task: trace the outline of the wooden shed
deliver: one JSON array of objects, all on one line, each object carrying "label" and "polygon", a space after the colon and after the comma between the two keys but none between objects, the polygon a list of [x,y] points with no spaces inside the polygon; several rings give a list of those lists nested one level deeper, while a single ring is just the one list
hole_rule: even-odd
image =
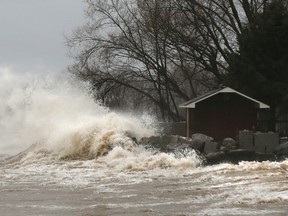
[{"label": "wooden shed", "polygon": [[186,130],[188,138],[195,133],[201,133],[213,137],[217,142],[224,138],[229,137],[236,138],[238,134],[239,130],[255,130],[258,122],[258,112],[262,109],[269,109],[269,106],[261,102],[228,87],[223,87],[186,102],[180,105],[180,108],[185,108],[187,117],[186,121],[187,123]]}]

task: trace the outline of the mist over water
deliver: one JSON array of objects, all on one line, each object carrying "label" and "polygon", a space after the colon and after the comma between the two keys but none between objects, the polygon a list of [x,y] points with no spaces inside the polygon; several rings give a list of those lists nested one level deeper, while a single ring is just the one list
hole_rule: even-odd
[{"label": "mist over water", "polygon": [[154,118],[148,115],[136,116],[130,113],[122,114],[114,112],[94,100],[89,94],[89,85],[80,82],[66,75],[45,74],[16,74],[5,68],[1,68],[0,73],[0,207],[0,215],[84,215],[197,215],[288,215],[288,159],[281,162],[245,162],[235,165],[225,163],[213,166],[202,166],[202,162],[194,150],[184,150],[167,154],[135,143],[139,138],[158,134]]},{"label": "mist over water", "polygon": [[65,75],[59,76],[51,74],[45,75],[37,74],[33,75],[29,74],[15,74],[4,68],[0,70],[0,92],[1,96],[0,113],[0,132],[1,134],[0,151],[5,154],[14,154],[26,149],[32,144],[39,143],[46,144],[48,148],[58,147],[60,149],[70,148],[77,139],[87,141],[87,139],[96,139],[100,136],[107,136],[107,134],[122,134],[131,132],[130,136],[137,138],[151,135],[155,132],[153,128],[144,127],[145,121],[149,120],[147,116],[137,117],[125,115],[120,115],[112,112],[107,108],[96,102],[88,95],[88,86]]},{"label": "mist over water", "polygon": [[155,153],[155,150],[146,150],[144,147],[136,146],[135,139],[139,141],[143,137],[151,136],[156,134],[157,129],[153,123],[153,117],[147,115],[137,116],[133,116],[133,114],[122,114],[113,112],[94,100],[87,92],[89,92],[89,85],[80,82],[66,75],[44,74],[38,74],[34,75],[28,74],[17,74],[13,73],[7,69],[1,69],[0,81],[1,103],[0,129],[1,133],[0,151],[2,155],[14,155],[27,149],[28,152],[36,152],[40,150],[44,150],[61,159],[92,159],[101,157],[99,160],[107,159],[110,163],[114,161],[117,166],[119,162],[119,158],[125,158],[121,164],[127,164],[128,167],[135,167],[135,169],[145,169],[150,166],[157,165],[157,160],[161,161],[157,166],[174,166],[186,159],[191,166],[195,166],[201,162],[195,152],[181,153],[182,158],[174,154]]}]

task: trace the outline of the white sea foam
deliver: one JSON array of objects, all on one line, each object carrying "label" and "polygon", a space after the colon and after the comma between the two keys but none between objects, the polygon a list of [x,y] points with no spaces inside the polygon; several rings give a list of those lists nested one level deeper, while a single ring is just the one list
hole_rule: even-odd
[{"label": "white sea foam", "polygon": [[[155,134],[156,129],[152,126],[151,117],[134,116],[130,114],[121,114],[114,112],[94,101],[87,93],[88,85],[78,83],[66,76],[42,75],[37,76],[28,74],[22,75],[13,73],[7,69],[0,69],[0,76],[0,186],[0,191],[10,197],[0,207],[10,213],[14,210],[10,205],[18,209],[28,209],[38,211],[44,202],[52,215],[52,209],[67,211],[64,215],[79,214],[75,210],[94,212],[92,206],[104,208],[102,214],[125,214],[128,210],[137,215],[147,211],[155,215],[162,213],[168,215],[175,213],[189,215],[193,211],[197,215],[284,215],[287,210],[288,194],[287,180],[288,176],[288,160],[280,162],[242,162],[238,165],[224,164],[204,167],[198,166],[202,163],[194,151],[182,151],[171,153],[164,153],[135,144],[134,140]],[[39,189],[40,203],[15,206],[15,202],[19,203],[16,195],[19,191],[33,201],[34,195]],[[73,196],[71,203],[60,205],[59,198],[52,206],[50,201],[61,194],[68,200]],[[83,202],[77,200],[78,196],[82,196],[89,205],[82,209],[74,206],[83,206]],[[46,192],[50,193],[45,202]],[[74,209],[70,213],[67,209]]]},{"label": "white sea foam", "polygon": [[200,162],[195,152],[191,151],[180,154],[174,154],[156,153],[139,146],[135,145],[135,139],[138,140],[142,137],[154,135],[157,128],[151,126],[153,118],[146,115],[140,116],[134,116],[130,114],[121,114],[112,112],[107,108],[96,102],[87,94],[88,88],[85,84],[79,84],[72,79],[64,75],[60,76],[51,75],[33,76],[30,74],[21,75],[10,72],[8,69],[0,69],[0,86],[3,98],[1,102],[2,107],[0,120],[1,126],[1,134],[0,151],[4,154],[13,154],[18,153],[26,149],[33,144],[32,147],[18,156],[24,164],[31,163],[31,161],[39,160],[39,155],[43,156],[43,152],[56,156],[61,159],[75,159],[82,160],[95,158],[110,167],[114,167],[118,170],[141,170],[152,169],[156,167],[164,168],[173,167],[196,167]]},{"label": "white sea foam", "polygon": [[0,107],[0,131],[1,135],[0,146],[0,150],[2,154],[9,153],[16,153],[25,149],[32,144],[44,142],[52,145],[56,142],[59,149],[65,149],[65,146],[83,139],[84,142],[89,142],[88,139],[96,140],[99,136],[103,138],[120,139],[116,134],[131,133],[130,136],[140,137],[152,135],[155,131],[145,128],[142,123],[144,119],[133,117],[122,116],[118,114],[112,113],[105,107],[100,104],[95,102],[87,93],[87,86],[78,84],[72,79],[67,76],[58,76],[50,75],[38,76],[29,74],[21,75],[10,72],[8,68],[0,69],[0,92],[1,96]]}]

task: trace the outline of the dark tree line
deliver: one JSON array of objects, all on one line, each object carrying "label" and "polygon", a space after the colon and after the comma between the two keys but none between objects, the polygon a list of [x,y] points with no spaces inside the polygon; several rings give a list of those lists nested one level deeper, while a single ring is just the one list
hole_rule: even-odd
[{"label": "dark tree line", "polygon": [[287,114],[288,102],[288,10],[286,1],[279,0],[275,0],[270,3],[266,4],[262,12],[257,13],[253,16],[253,20],[249,24],[244,26],[242,34],[238,36],[239,50],[238,52],[230,55],[228,61],[230,67],[227,82],[231,85],[245,93],[257,98],[262,101],[270,105],[272,121],[271,129],[275,128],[275,121],[280,115]]},{"label": "dark tree line", "polygon": [[67,41],[75,58],[75,64],[70,67],[70,71],[83,79],[91,82],[98,98],[111,107],[127,107],[157,113],[162,120],[170,120],[177,121],[183,118],[178,108],[179,103],[197,96],[210,89],[216,88],[219,84],[227,83],[240,89],[244,86],[239,82],[235,82],[234,75],[241,73],[236,59],[243,55],[241,42],[247,44],[243,37],[260,16],[271,3],[284,5],[286,1],[250,0],[105,0],[87,0],[87,17],[89,21],[83,26],[76,29],[74,33]]}]

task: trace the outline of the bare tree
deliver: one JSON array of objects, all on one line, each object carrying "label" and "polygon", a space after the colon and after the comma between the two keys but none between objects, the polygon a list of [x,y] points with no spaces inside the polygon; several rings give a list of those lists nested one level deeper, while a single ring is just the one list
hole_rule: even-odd
[{"label": "bare tree", "polygon": [[237,39],[242,33],[243,29],[243,25],[253,21],[253,15],[257,12],[261,11],[267,1],[263,0],[180,0],[175,0],[174,3],[180,15],[178,20],[173,27],[174,33],[175,33],[174,37],[178,39],[182,51],[187,53],[190,58],[199,63],[204,70],[211,72],[218,82],[223,82],[225,74],[229,72],[229,66],[227,62],[228,55],[237,51],[238,47]]},{"label": "bare tree", "polygon": [[149,107],[153,106],[160,114],[162,119],[171,120],[180,120],[181,116],[178,111],[178,100],[187,100],[196,94],[194,86],[193,79],[200,79],[202,70],[198,70],[197,64],[191,62],[171,44],[171,33],[170,22],[173,17],[173,8],[172,1],[145,0],[127,1],[118,1],[114,0],[108,1],[87,0],[88,7],[87,14],[90,22],[79,28],[74,32],[73,36],[68,39],[68,44],[74,51],[76,62],[70,70],[82,78],[91,81],[94,87],[99,93],[104,102],[108,103],[114,100],[116,95],[123,94],[119,99],[129,101],[129,95],[133,94],[133,102],[137,101],[137,97],[141,98],[143,108]]},{"label": "bare tree", "polygon": [[222,82],[229,71],[229,65],[227,61],[227,56],[232,53],[237,52],[238,46],[237,39],[242,33],[244,23],[252,22],[253,14],[262,9],[267,1],[262,0],[154,0],[86,0],[88,8],[86,12],[89,22],[77,29],[71,37],[67,40],[76,61],[70,70],[82,78],[90,81],[104,103],[114,106],[132,106],[146,110],[150,110],[158,113],[161,119],[177,121],[183,118],[178,110],[179,102],[187,100],[196,96],[204,89],[214,88]]}]

